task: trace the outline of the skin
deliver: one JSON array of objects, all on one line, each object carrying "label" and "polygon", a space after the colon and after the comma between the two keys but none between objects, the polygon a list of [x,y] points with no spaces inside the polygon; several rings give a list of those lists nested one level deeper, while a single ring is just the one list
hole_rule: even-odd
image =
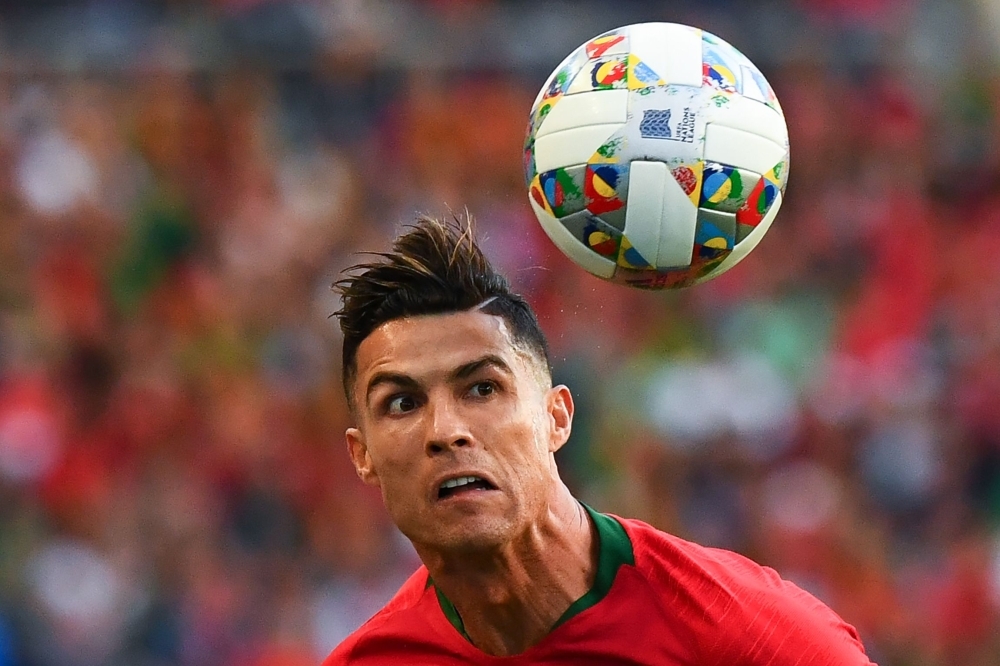
[{"label": "skin", "polygon": [[[474,645],[489,655],[503,656],[521,653],[544,638],[569,606],[592,587],[597,565],[597,539],[589,517],[559,477],[553,454],[569,439],[573,413],[572,395],[565,386],[553,386],[543,362],[530,352],[514,344],[503,319],[475,311],[404,318],[385,323],[369,335],[358,348],[356,378],[351,392],[358,426],[345,432],[350,454],[360,479],[380,488],[386,508],[397,526],[410,539],[439,589],[455,606]],[[441,500],[437,494],[442,480],[467,475],[485,476],[496,490],[470,490]]]}]

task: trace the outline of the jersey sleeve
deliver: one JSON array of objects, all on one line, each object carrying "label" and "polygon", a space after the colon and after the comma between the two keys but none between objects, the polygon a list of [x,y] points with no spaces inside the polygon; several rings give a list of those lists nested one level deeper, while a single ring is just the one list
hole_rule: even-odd
[{"label": "jersey sleeve", "polygon": [[737,663],[747,666],[874,666],[867,656],[857,631],[817,598],[790,582],[781,578],[773,569],[761,566],[737,554],[726,551],[713,551],[715,559],[735,577],[734,594],[723,605],[715,619],[717,628],[723,629],[714,633],[716,639],[709,652],[712,656],[709,662],[720,666]]}]

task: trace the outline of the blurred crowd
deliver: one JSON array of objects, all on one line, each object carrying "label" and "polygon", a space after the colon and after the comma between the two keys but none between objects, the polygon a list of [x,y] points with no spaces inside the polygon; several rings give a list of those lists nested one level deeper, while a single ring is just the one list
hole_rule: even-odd
[{"label": "blurred crowd", "polygon": [[[621,3],[610,16],[604,4],[475,0],[58,2],[0,3],[0,666],[303,666],[316,663],[379,607],[417,565],[412,549],[387,521],[378,496],[355,479],[342,438],[349,419],[339,383],[340,342],[331,283],[362,251],[381,249],[417,213],[474,215],[485,249],[534,305],[551,340],[557,380],[571,385],[578,409],[573,438],[558,460],[576,494],[599,510],[640,518],[683,537],[751,555],[813,592],[859,629],[872,658],[883,666],[983,666],[1000,663],[1000,66],[990,2],[936,0],[802,0]],[[649,293],[606,284],[568,263],[541,232],[527,205],[520,153],[528,109],[546,75],[570,49],[604,30],[644,19],[697,24],[736,44],[766,73],[783,105],[791,132],[792,162],[787,201],[767,237],[743,264],[712,283],[679,292]]]}]

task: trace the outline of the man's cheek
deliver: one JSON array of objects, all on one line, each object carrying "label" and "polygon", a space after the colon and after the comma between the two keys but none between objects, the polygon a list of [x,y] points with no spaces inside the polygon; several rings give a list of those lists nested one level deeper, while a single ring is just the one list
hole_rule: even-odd
[{"label": "man's cheek", "polygon": [[420,482],[420,466],[416,461],[408,460],[398,460],[392,467],[393,484],[395,488],[406,489],[406,493],[411,493],[417,489]]}]

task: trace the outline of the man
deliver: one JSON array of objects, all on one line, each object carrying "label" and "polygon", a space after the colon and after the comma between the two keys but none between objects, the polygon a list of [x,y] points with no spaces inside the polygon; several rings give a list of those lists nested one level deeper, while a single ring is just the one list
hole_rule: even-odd
[{"label": "man", "polygon": [[697,546],[637,521],[599,514],[575,499],[560,478],[553,455],[570,437],[574,405],[568,387],[552,385],[546,340],[530,307],[490,265],[474,241],[470,228],[423,218],[375,262],[361,265],[337,284],[342,296],[343,382],[356,426],[346,431],[349,452],[361,480],[379,488],[392,519],[412,543],[423,564],[380,612],[334,650],[324,666],[386,664],[449,666],[453,664],[527,664],[711,666],[853,666],[870,664],[855,630],[809,594],[736,553]]}]

